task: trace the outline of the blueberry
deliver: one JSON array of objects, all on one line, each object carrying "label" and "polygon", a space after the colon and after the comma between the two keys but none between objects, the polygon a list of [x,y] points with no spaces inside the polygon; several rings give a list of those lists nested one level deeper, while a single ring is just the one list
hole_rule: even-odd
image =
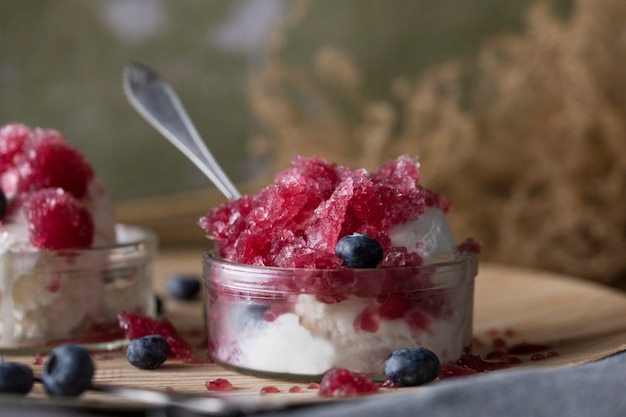
[{"label": "blueberry", "polygon": [[4,362],[0,364],[0,393],[23,394],[27,394],[32,389],[34,382],[34,376],[31,368],[26,365],[20,363]]},{"label": "blueberry", "polygon": [[440,371],[440,362],[437,356],[430,350],[423,348],[418,348],[414,349],[402,349],[394,351],[385,361],[384,370],[386,376],[389,381],[398,386],[418,386],[432,381],[436,379]]},{"label": "blueberry", "polygon": [[354,233],[354,234],[345,236],[338,241],[335,250],[336,255],[344,261],[344,265],[353,268],[375,268],[383,258],[383,249],[379,242],[366,234]]},{"label": "blueberry", "polygon": [[155,369],[160,367],[168,357],[170,352],[170,348],[166,339],[162,335],[153,334],[134,339],[131,342],[127,348],[126,355],[129,363],[138,368],[143,369]]},{"label": "blueberry", "polygon": [[191,300],[195,298],[199,292],[201,287],[199,277],[194,275],[177,275],[170,277],[167,283],[167,290],[170,296],[176,299],[183,300]]},{"label": "blueberry", "polygon": [[71,344],[67,344],[58,346],[52,350],[44,366],[42,377],[42,381],[47,392],[53,396],[77,396],[81,394],[90,387],[95,370],[94,362],[86,349],[80,346]]}]

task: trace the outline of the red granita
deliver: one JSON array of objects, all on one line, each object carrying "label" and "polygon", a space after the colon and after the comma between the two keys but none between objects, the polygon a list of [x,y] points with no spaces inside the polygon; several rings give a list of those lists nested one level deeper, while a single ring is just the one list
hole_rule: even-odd
[{"label": "red granita", "polygon": [[429,206],[441,207],[445,212],[449,206],[443,197],[419,185],[419,171],[414,158],[402,156],[385,164],[371,175],[361,169],[353,171],[318,157],[309,158],[297,157],[292,161],[292,167],[278,174],[273,182],[254,196],[245,196],[212,209],[198,223],[214,242],[219,256],[227,260],[251,265],[327,269],[339,267],[343,262],[333,253],[340,237],[357,232],[368,234],[380,243],[386,256],[380,267],[407,266],[419,266],[423,262],[420,256],[392,246],[388,233],[391,227],[416,219]]},{"label": "red granita", "polygon": [[408,313],[407,318],[407,322],[411,328],[412,334],[418,335],[426,331],[430,330],[431,326],[431,319],[429,315],[423,310],[418,308],[419,309],[415,309]]},{"label": "red granita", "polygon": [[217,379],[210,381],[206,381],[205,386],[208,391],[230,391],[234,389],[233,385],[232,384],[228,379],[222,378],[217,378]]},{"label": "red granita", "polygon": [[35,129],[25,140],[23,146],[23,152],[15,157],[14,161],[20,174],[17,186],[19,192],[25,192],[48,188],[62,188],[77,198],[81,198],[86,194],[88,185],[94,176],[93,169],[85,157],[77,150],[71,147],[59,132],[51,129]]},{"label": "red granita", "polygon": [[364,308],[356,317],[353,323],[353,326],[356,333],[363,331],[372,333],[376,333],[380,326],[380,317],[377,304],[372,303]]},{"label": "red granita", "polygon": [[436,207],[441,209],[444,213],[448,213],[451,207],[451,205],[447,198],[433,191],[428,189],[424,189],[425,198],[425,202],[426,206],[431,207]]},{"label": "red granita", "polygon": [[481,252],[482,246],[480,243],[472,238],[468,238],[462,242],[458,245],[457,246],[457,250],[461,253],[473,253],[478,254]]},{"label": "red granita", "polygon": [[88,210],[72,195],[59,188],[50,188],[36,191],[28,194],[24,206],[26,218],[28,222],[29,235],[31,244],[37,248],[53,250],[90,247],[94,237],[94,226],[92,217]]},{"label": "red granita", "polygon": [[390,320],[397,319],[403,317],[406,311],[408,306],[408,302],[406,298],[401,296],[391,296],[383,301],[380,306],[379,311],[380,317],[386,319]]},{"label": "red granita", "polygon": [[182,337],[170,321],[164,318],[158,320],[127,311],[118,314],[118,321],[121,328],[125,331],[127,338],[131,340],[152,334],[157,334],[162,336],[168,341],[170,348],[170,357],[192,360],[192,348]]},{"label": "red granita", "polygon": [[405,247],[390,247],[387,251],[380,265],[383,267],[404,267],[419,266],[423,264],[423,258],[418,254],[413,252],[409,252]]},{"label": "red granita", "polygon": [[370,394],[378,392],[379,386],[373,382],[369,375],[354,373],[344,368],[333,368],[325,373],[319,387],[318,395],[324,397],[351,397],[366,394]]}]

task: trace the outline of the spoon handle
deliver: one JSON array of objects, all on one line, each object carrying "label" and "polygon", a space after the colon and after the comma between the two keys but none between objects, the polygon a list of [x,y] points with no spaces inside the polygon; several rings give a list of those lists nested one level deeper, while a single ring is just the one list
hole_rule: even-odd
[{"label": "spoon handle", "polygon": [[126,97],[136,110],[157,130],[193,162],[217,187],[229,200],[239,198],[241,194],[221,168],[203,141],[174,90],[170,85],[153,70],[143,64],[131,63],[124,68],[123,85]]}]

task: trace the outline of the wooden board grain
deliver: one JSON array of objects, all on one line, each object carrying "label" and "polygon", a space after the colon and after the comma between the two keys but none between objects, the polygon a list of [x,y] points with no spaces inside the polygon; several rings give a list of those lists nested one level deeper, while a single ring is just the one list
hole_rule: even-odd
[{"label": "wooden board grain", "polygon": [[[493,264],[482,264],[476,283],[474,323],[476,353],[485,354],[492,350],[494,342],[503,341],[510,345],[522,342],[545,344],[559,355],[542,360],[530,360],[530,355],[521,356],[523,363],[516,366],[535,366],[539,367],[572,365],[600,358],[623,349],[626,342],[626,294],[572,277]],[[232,372],[212,363],[187,363],[170,359],[159,369],[151,371],[139,370],[128,364],[122,351],[95,354],[97,369],[95,382],[99,384],[111,384],[188,394],[207,394],[205,382],[225,377],[237,388],[227,394],[262,401],[288,404],[322,400],[317,398],[315,389],[307,389],[306,384],[252,377]],[[165,313],[198,349],[198,355],[205,355],[202,301],[178,302],[167,298],[165,288],[168,277],[175,273],[201,273],[201,251],[163,251],[155,264],[155,290],[165,298]],[[73,404],[94,404],[107,406],[142,407],[141,403],[97,393],[86,393]],[[5,356],[5,359],[31,364],[36,373],[40,373],[42,367],[34,356]],[[28,396],[35,401],[49,401],[40,385]],[[278,387],[282,392],[261,396],[261,389],[270,385]],[[304,389],[299,393],[288,392],[294,385]]]}]

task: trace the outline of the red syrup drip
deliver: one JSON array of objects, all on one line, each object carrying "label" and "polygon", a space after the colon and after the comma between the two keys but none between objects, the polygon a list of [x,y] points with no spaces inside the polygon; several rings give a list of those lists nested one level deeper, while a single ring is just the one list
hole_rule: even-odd
[{"label": "red syrup drip", "polygon": [[[544,360],[548,358],[558,356],[557,352],[553,351],[551,346],[543,344],[538,344],[525,342],[519,343],[509,346],[507,342],[504,338],[499,337],[500,333],[498,330],[492,329],[486,333],[493,338],[491,344],[494,350],[487,353],[484,357],[470,354],[469,351],[464,352],[457,362],[450,364],[442,364],[439,378],[441,379],[473,375],[479,373],[503,369],[523,362],[517,355],[531,355],[530,360],[535,361]],[[513,336],[518,333],[513,329],[509,328],[504,331],[505,336]],[[484,344],[480,339],[474,338],[472,343],[476,346],[483,346]],[[541,353],[550,350],[548,353]]]},{"label": "red syrup drip", "polygon": [[322,397],[351,397],[366,394],[371,394],[379,391],[379,385],[373,382],[370,376],[366,374],[360,374],[351,372],[344,368],[333,368],[326,372],[320,384],[318,395]]},{"label": "red syrup drip", "polygon": [[260,394],[263,395],[275,393],[279,393],[280,391],[280,389],[278,387],[274,386],[265,386],[260,390]]},{"label": "red syrup drip", "polygon": [[230,391],[234,389],[232,383],[228,380],[224,378],[218,378],[216,379],[211,381],[207,381],[205,384],[206,389],[209,391]]},{"label": "red syrup drip", "polygon": [[453,364],[443,364],[440,371],[439,378],[442,379],[454,377],[458,377],[472,375],[478,373],[488,372],[507,368],[512,364],[508,361],[513,358],[507,358],[496,360],[488,360],[484,359],[479,356],[464,352],[459,360]]},{"label": "red syrup drip", "polygon": [[303,388],[299,386],[293,386],[289,389],[289,393],[301,393],[303,392]]}]

